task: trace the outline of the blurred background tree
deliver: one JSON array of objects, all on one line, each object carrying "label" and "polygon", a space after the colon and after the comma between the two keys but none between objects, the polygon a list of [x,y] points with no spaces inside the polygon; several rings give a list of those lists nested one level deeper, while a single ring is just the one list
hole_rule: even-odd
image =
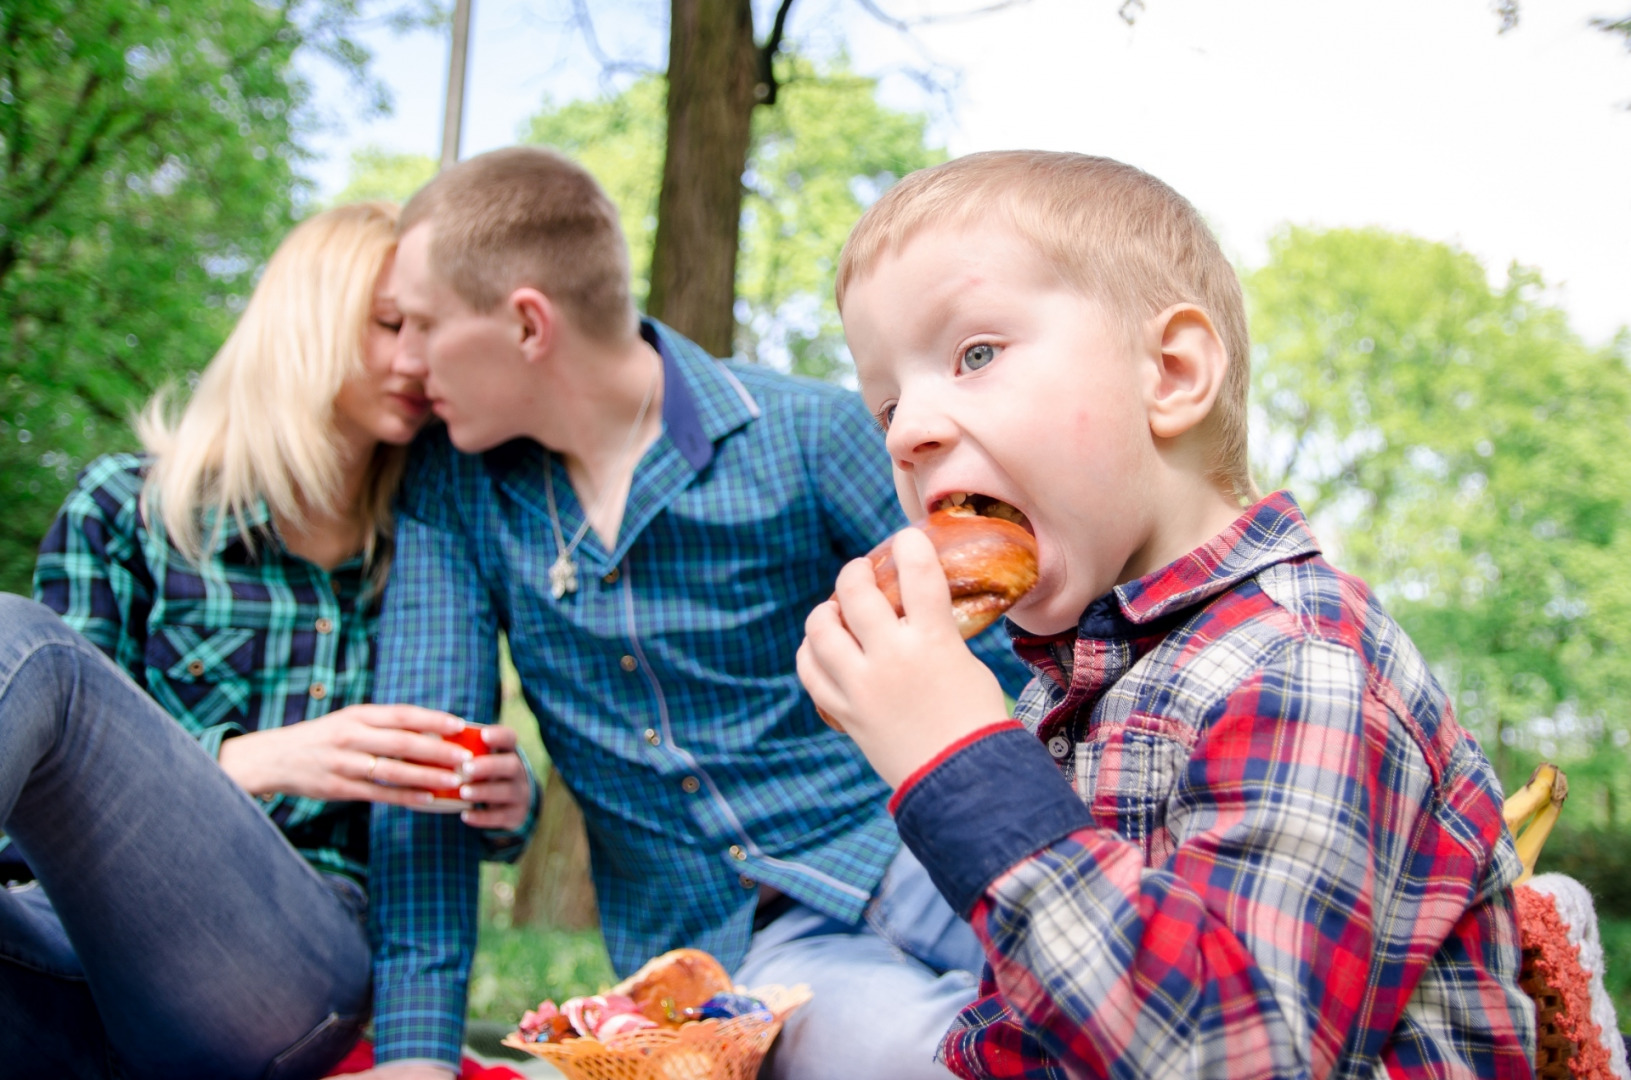
[{"label": "blurred background tree", "polygon": [[1257,473],[1270,486],[1291,486],[1317,521],[1339,564],[1369,580],[1423,650],[1460,705],[1462,720],[1484,740],[1508,784],[1529,768],[1511,752],[1522,747],[1553,757],[1583,759],[1600,745],[1624,746],[1631,732],[1619,706],[1631,689],[1631,384],[1626,362],[1630,337],[1607,349],[1589,349],[1571,332],[1561,311],[1547,305],[1539,273],[1514,266],[1498,289],[1475,258],[1446,245],[1378,231],[1287,229],[1271,242],[1269,262],[1246,277],[1256,351]]},{"label": "blurred background tree", "polygon": [[136,0],[8,0],[0,9],[0,499],[0,589],[28,592],[35,549],[78,469],[96,454],[135,445],[127,423],[132,410],[165,381],[200,369],[218,347],[270,250],[287,231],[306,192],[298,172],[314,124],[309,88],[291,63],[298,50],[321,56],[348,72],[369,109],[384,108],[383,90],[366,76],[367,53],[354,39],[355,29],[372,16],[408,25],[434,17],[428,6],[365,17],[357,0],[173,0],[161,6]]},{"label": "blurred background tree", "polygon": [[[926,115],[887,108],[878,102],[876,80],[856,76],[841,57],[822,64],[786,55],[777,107],[753,113],[752,141],[742,182],[735,292],[735,351],[738,356],[819,378],[846,378],[849,364],[832,296],[837,257],[852,225],[869,203],[903,174],[945,160],[945,151],[928,143]],[[604,185],[620,209],[631,252],[637,298],[647,298],[656,236],[665,133],[663,78],[647,75],[615,95],[557,106],[549,103],[527,123],[521,141],[555,147],[584,164]]]}]

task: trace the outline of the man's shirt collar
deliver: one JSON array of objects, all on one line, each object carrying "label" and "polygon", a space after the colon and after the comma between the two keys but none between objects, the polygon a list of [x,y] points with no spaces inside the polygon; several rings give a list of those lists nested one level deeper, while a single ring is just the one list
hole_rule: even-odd
[{"label": "man's shirt collar", "polygon": [[700,473],[712,459],[714,442],[761,415],[759,406],[752,396],[721,362],[670,328],[654,319],[641,319],[641,337],[661,355],[664,369],[663,418],[667,436],[694,470]]}]

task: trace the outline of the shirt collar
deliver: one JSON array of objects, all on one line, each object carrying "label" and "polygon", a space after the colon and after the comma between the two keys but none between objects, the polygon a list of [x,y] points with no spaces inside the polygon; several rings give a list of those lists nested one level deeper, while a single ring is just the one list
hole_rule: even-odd
[{"label": "shirt collar", "polygon": [[209,551],[213,555],[219,555],[235,544],[242,544],[244,531],[253,536],[258,534],[263,538],[276,538],[269,506],[263,498],[257,498],[243,510],[242,529],[238,519],[230,512],[223,514],[219,507],[212,506],[204,509],[201,514],[201,525],[203,538],[210,543]]},{"label": "shirt collar", "polygon": [[1075,630],[1051,637],[1034,637],[1014,629],[1015,644],[1026,660],[1058,651],[1053,646],[1066,645],[1076,639],[1125,640],[1140,636],[1139,628],[1202,603],[1273,565],[1321,551],[1295,499],[1287,491],[1274,492],[1244,511],[1229,527],[1208,542],[1154,572],[1119,586],[1087,606]]},{"label": "shirt collar", "polygon": [[1113,590],[1123,614],[1131,621],[1140,625],[1201,603],[1273,565],[1305,555],[1319,553],[1320,548],[1294,498],[1287,491],[1272,493],[1243,512],[1229,527],[1202,546],[1162,568]]},{"label": "shirt collar", "polygon": [[720,360],[715,359],[699,346],[655,319],[641,319],[641,336],[658,351],[664,366],[663,418],[667,436],[694,470],[700,472],[712,459],[715,442],[759,416],[761,409],[751,394]]}]

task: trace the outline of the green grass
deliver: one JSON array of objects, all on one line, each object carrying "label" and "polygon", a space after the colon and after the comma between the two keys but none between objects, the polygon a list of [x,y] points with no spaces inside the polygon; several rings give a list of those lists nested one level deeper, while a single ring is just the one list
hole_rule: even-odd
[{"label": "green grass", "polygon": [[534,1008],[545,997],[559,1003],[570,997],[601,992],[616,981],[598,930],[571,931],[545,927],[511,927],[508,914],[514,895],[514,869],[506,866],[483,866],[482,910],[477,952],[472,967],[468,1008],[469,1018],[516,1024],[525,1010]]}]

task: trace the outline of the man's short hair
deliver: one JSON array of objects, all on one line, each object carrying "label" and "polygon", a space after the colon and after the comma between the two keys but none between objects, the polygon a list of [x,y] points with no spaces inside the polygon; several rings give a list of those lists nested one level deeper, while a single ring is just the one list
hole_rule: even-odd
[{"label": "man's short hair", "polygon": [[595,340],[621,342],[636,331],[637,318],[629,287],[629,258],[616,207],[588,171],[559,153],[539,147],[513,147],[482,154],[445,169],[413,196],[402,211],[399,236],[425,221],[432,222],[431,253],[434,271],[477,311],[490,311],[519,287],[534,286],[563,308],[579,329]]},{"label": "man's short hair", "polygon": [[1212,481],[1244,500],[1257,497],[1247,461],[1247,397],[1249,385],[1249,338],[1239,278],[1196,208],[1164,182],[1132,166],[1106,158],[1061,152],[1001,151],[972,154],[911,174],[884,194],[859,220],[843,249],[835,283],[840,307],[848,287],[926,228],[956,228],[994,220],[1015,230],[1073,287],[1102,304],[1129,335],[1137,332],[1143,322],[1176,303],[1192,303],[1207,311],[1229,355],[1226,379],[1207,424],[1214,435]]}]

